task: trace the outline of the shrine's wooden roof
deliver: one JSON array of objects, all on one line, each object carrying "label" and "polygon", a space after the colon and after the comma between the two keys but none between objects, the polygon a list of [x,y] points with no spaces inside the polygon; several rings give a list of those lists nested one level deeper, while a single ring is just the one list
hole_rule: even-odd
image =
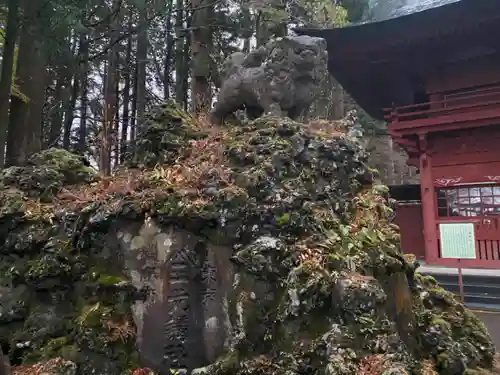
[{"label": "shrine's wooden roof", "polygon": [[302,35],[316,36],[325,38],[331,46],[335,46],[334,50],[328,52],[330,56],[342,55],[344,58],[347,53],[361,52],[365,54],[369,50],[378,50],[399,45],[417,44],[430,38],[437,37],[463,29],[469,26],[476,25],[483,20],[500,17],[500,9],[499,0],[422,0],[415,5],[394,7],[390,12],[377,15],[370,21],[354,24],[343,28],[313,29],[297,28],[295,32]]},{"label": "shrine's wooden roof", "polygon": [[463,0],[378,0],[371,10],[368,19],[365,23],[385,21],[391,19],[412,14],[457,2]]},{"label": "shrine's wooden roof", "polygon": [[464,43],[456,45],[456,49],[467,47],[465,38],[471,30],[475,32],[485,23],[500,25],[500,0],[423,0],[404,3],[400,0],[384,0],[393,2],[393,7],[386,7],[384,12],[378,14],[374,12],[372,20],[342,28],[322,29],[295,29],[297,34],[324,37],[328,43],[329,65],[330,72],[368,113],[377,118],[382,118],[382,109],[392,105],[394,95],[387,92],[383,93],[380,89],[393,85],[398,75],[382,74],[396,59],[405,59],[409,70],[419,70],[418,64],[422,64],[424,59],[433,57],[429,50],[429,45],[436,45],[439,50],[448,41],[447,37],[464,38]]}]

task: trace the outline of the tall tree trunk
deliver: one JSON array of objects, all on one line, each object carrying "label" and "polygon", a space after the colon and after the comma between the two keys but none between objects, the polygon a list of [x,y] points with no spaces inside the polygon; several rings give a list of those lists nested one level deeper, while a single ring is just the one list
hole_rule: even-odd
[{"label": "tall tree trunk", "polygon": [[133,90],[131,107],[130,122],[130,144],[134,153],[135,151],[135,141],[137,133],[137,91],[138,87],[137,82],[138,82],[137,73],[137,65],[135,65],[133,76]]},{"label": "tall tree trunk", "polygon": [[30,104],[29,113],[27,120],[27,126],[25,130],[26,147],[25,151],[27,157],[41,150],[42,146],[41,142],[42,136],[43,111],[45,100],[45,88],[47,84],[47,56],[44,46],[41,42],[37,41],[36,52],[36,63],[33,63],[32,70],[33,68],[32,82],[33,86],[32,95],[32,100],[28,103]]},{"label": "tall tree trunk", "polygon": [[8,11],[4,45],[2,57],[2,66],[0,80],[0,168],[3,168],[5,160],[5,152],[7,137],[9,113],[10,95],[12,83],[13,70],[15,47],[17,36],[17,32],[19,21],[19,0],[8,0]]},{"label": "tall tree trunk", "polygon": [[69,47],[67,53],[66,60],[65,80],[66,78],[63,100],[64,119],[63,138],[63,146],[66,150],[70,150],[71,146],[71,134],[73,117],[72,104],[74,88],[78,83],[76,81],[76,72],[74,64],[77,47],[77,42],[73,40],[72,32],[70,31],[68,38],[68,43]]},{"label": "tall tree trunk", "polygon": [[174,44],[173,31],[172,14],[173,4],[173,0],[167,0],[167,5],[166,28],[166,53],[163,65],[164,86],[164,90],[163,96],[165,101],[169,99],[170,95],[170,91],[171,75],[172,65],[171,67],[173,52]]},{"label": "tall tree trunk", "polygon": [[[188,110],[189,90],[189,81],[188,79],[190,75],[190,44],[187,39],[184,44],[183,59],[182,72],[181,70],[182,84],[183,89],[182,92],[183,96],[182,101],[184,104],[184,110],[186,111]],[[188,16],[187,24],[187,28],[190,29],[190,20]]]},{"label": "tall tree trunk", "polygon": [[252,22],[252,17],[250,11],[250,2],[244,2],[242,4],[241,15],[242,13],[242,22],[247,28],[243,30],[242,37],[244,41],[243,48],[243,52],[247,54],[251,51],[251,41],[253,34],[253,30],[250,26]]},{"label": "tall tree trunk", "polygon": [[[128,140],[128,136],[130,117],[129,108],[130,110],[130,99],[131,81],[132,77],[131,73],[132,59],[132,35],[130,32],[127,39],[127,44],[125,61],[124,72],[123,74],[124,78],[123,107],[122,118],[121,139],[120,156],[120,161],[122,164],[125,160],[125,157],[127,153]],[[128,26],[128,31],[131,31],[133,24],[133,12],[131,11],[129,15]]]},{"label": "tall tree trunk", "polygon": [[121,77],[119,65],[119,53],[117,49],[115,53],[116,65],[115,69],[116,71],[115,78],[114,82],[115,86],[114,88],[116,101],[116,109],[114,114],[113,129],[113,164],[115,166],[119,164],[120,145],[123,141],[120,136],[120,127],[119,104],[119,97],[120,93],[119,86]]},{"label": "tall tree trunk", "polygon": [[[62,124],[63,117],[62,114],[62,108],[61,104],[62,100],[62,94],[64,81],[64,77],[60,74],[57,79],[55,90],[54,94],[53,105],[50,111],[50,123],[49,136],[47,146],[50,147],[56,147],[59,142],[61,136]],[[61,70],[56,70],[57,72]]]},{"label": "tall tree trunk", "polygon": [[64,126],[65,132],[65,139],[68,144],[68,149],[69,147],[70,139],[76,105],[77,99],[79,95],[81,82],[82,82],[83,70],[82,56],[88,53],[88,43],[85,35],[80,35],[78,43],[78,55],[76,56],[77,66],[74,73],[73,77],[73,81],[70,98],[66,111],[65,122]]},{"label": "tall tree trunk", "polygon": [[100,158],[100,171],[106,176],[111,175],[111,157],[114,123],[118,107],[118,99],[116,95],[116,82],[118,79],[118,56],[117,52],[120,22],[119,21],[119,11],[121,7],[121,0],[114,0],[112,8],[112,15],[111,26],[112,30],[111,35],[110,42],[113,47],[110,48],[108,55],[108,61],[106,77],[105,92],[104,98],[105,100],[103,126],[101,135]]},{"label": "tall tree trunk", "polygon": [[81,99],[80,120],[78,138],[78,150],[81,155],[84,155],[86,150],[87,132],[87,119],[88,97],[88,72],[87,63],[85,63],[85,68],[81,86],[82,88]]},{"label": "tall tree trunk", "polygon": [[191,37],[192,76],[192,87],[191,96],[193,113],[197,114],[208,111],[211,106],[211,86],[210,81],[212,64],[211,51],[213,47],[212,37],[213,11],[213,0],[192,0]]},{"label": "tall tree trunk", "polygon": [[270,34],[266,26],[266,22],[265,22],[263,13],[259,10],[258,12],[255,19],[256,41],[256,46],[257,48],[263,45],[269,40]]},{"label": "tall tree trunk", "polygon": [[27,156],[27,141],[25,136],[30,130],[28,123],[29,111],[32,107],[31,102],[34,98],[34,82],[33,78],[37,63],[37,51],[39,48],[37,45],[37,22],[34,22],[40,4],[38,2],[24,1],[23,12],[24,18],[32,20],[31,22],[25,22],[21,34],[18,56],[18,64],[16,72],[16,82],[18,82],[20,90],[29,98],[29,102],[27,103],[17,97],[11,96],[11,102],[8,133],[7,140],[6,166],[23,164],[26,160]]},{"label": "tall tree trunk", "polygon": [[184,84],[183,86],[184,79],[183,75],[184,69],[184,48],[185,40],[183,31],[184,13],[184,0],[176,0],[176,12],[175,29],[176,33],[175,50],[175,99],[179,104],[183,104],[184,94]]},{"label": "tall tree trunk", "polygon": [[139,131],[144,119],[144,117],[146,106],[146,70],[148,46],[147,21],[147,10],[145,6],[144,8],[140,10],[139,21],[139,32],[137,40],[137,55],[136,59],[137,69],[137,89],[136,93],[137,97],[136,126],[139,126]]},{"label": "tall tree trunk", "polygon": [[89,64],[89,49],[88,42],[89,41],[85,40],[86,44],[85,43],[86,48],[82,52],[81,60],[80,64],[81,74],[81,91],[80,102],[81,102],[79,131],[78,136],[78,149],[79,153],[83,155],[86,151],[87,131],[87,119],[88,97],[88,86]]}]

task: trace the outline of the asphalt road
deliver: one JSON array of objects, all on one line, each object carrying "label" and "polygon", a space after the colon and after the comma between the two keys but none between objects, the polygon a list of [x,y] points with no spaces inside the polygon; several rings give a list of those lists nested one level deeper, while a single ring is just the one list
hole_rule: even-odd
[{"label": "asphalt road", "polygon": [[500,351],[500,312],[481,312],[475,311],[476,315],[481,319],[487,328],[489,332],[492,339],[497,347],[497,351]]}]

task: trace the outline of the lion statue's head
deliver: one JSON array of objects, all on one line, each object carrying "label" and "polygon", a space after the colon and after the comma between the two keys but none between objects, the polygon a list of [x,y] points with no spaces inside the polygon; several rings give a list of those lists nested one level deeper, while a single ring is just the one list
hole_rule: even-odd
[{"label": "lion statue's head", "polygon": [[303,36],[291,36],[272,40],[266,44],[267,58],[262,62],[271,70],[289,73],[294,81],[299,80],[304,80],[304,83],[316,83],[323,77],[326,72],[327,64],[327,58],[326,41],[322,38]]},{"label": "lion statue's head", "polygon": [[256,49],[247,54],[240,52],[236,52],[228,56],[225,60],[221,68],[221,75],[222,79],[226,79],[233,74],[237,72],[238,68],[254,68],[265,67],[268,72],[285,74],[289,72],[293,79],[298,79],[307,77],[311,78],[314,82],[322,77],[326,72],[327,60],[326,41],[322,38],[306,36],[289,36],[270,40],[267,44]]}]

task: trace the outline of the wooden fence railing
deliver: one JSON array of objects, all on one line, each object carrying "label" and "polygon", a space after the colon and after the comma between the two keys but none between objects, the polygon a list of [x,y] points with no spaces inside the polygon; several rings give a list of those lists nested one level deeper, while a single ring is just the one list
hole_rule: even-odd
[{"label": "wooden fence railing", "polygon": [[456,93],[444,94],[443,100],[428,102],[405,106],[384,109],[384,118],[390,123],[399,123],[444,116],[452,114],[461,114],[493,108],[498,108],[500,105],[500,85]]}]

